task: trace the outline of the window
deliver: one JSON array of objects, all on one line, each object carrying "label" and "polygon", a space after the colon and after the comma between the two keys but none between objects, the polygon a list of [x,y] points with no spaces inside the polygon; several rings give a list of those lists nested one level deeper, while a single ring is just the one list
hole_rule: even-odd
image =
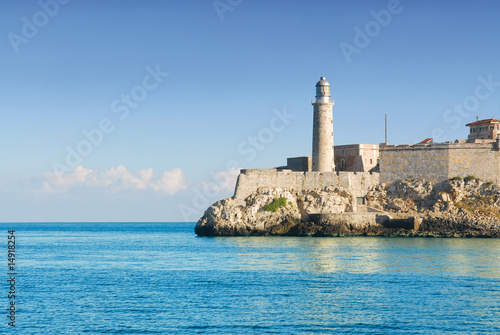
[{"label": "window", "polygon": [[370,164],[373,164],[373,162],[371,158],[370,160]]},{"label": "window", "polygon": [[345,161],[343,158],[341,161],[341,170],[344,170],[345,168]]}]

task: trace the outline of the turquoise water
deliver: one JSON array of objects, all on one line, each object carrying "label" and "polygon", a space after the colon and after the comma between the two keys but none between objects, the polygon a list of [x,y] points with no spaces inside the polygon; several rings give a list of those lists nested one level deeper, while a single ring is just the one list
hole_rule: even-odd
[{"label": "turquoise water", "polygon": [[[500,334],[500,239],[449,239],[358,237],[346,238],[248,237],[199,238],[193,234],[194,223],[63,223],[0,224],[4,232],[2,245],[7,246],[7,229],[16,229],[17,304],[16,333],[25,334]],[[7,285],[0,300],[5,316],[1,318],[0,332],[9,334],[12,330],[7,325]],[[7,259],[2,273],[7,277]]]}]

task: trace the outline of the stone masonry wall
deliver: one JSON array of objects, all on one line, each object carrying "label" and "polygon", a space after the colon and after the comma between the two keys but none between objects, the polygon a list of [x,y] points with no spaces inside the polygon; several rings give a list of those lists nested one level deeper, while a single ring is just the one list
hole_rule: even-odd
[{"label": "stone masonry wall", "polygon": [[397,146],[386,146],[380,147],[380,163],[379,167],[381,176],[380,183],[392,182],[396,180],[405,179],[426,178],[436,180],[443,180],[447,179],[448,173],[448,150],[447,146],[437,147],[437,146],[413,145],[401,145]]},{"label": "stone masonry wall", "polygon": [[379,183],[379,173],[359,172],[297,172],[289,170],[264,169],[252,170],[248,169],[246,170],[241,170],[237,183],[234,197],[237,199],[243,199],[245,198],[260,187],[271,188],[284,188],[300,192],[300,191],[310,189],[322,189],[327,186],[340,186],[352,190],[356,197],[364,197],[370,187]]},{"label": "stone masonry wall", "polygon": [[449,152],[449,170],[448,177],[451,178],[455,176],[464,177],[470,175],[477,177],[484,180],[494,181],[500,179],[500,153],[497,148],[495,143],[471,144],[463,144]]},{"label": "stone masonry wall", "polygon": [[407,179],[424,178],[436,181],[442,181],[456,176],[463,177],[471,175],[486,180],[495,180],[499,178],[500,166],[500,153],[497,149],[495,143],[441,143],[439,144],[415,145],[385,146],[380,148],[380,182],[384,183],[402,179]]},{"label": "stone masonry wall", "polygon": [[320,171],[329,172],[334,170],[334,157],[333,128],[333,118],[332,109],[333,103],[317,103],[313,103],[314,107],[313,130],[312,164],[312,171]]},{"label": "stone masonry wall", "polygon": [[327,186],[340,186],[351,190],[355,197],[364,197],[370,187],[382,183],[392,182],[396,180],[423,178],[436,181],[443,181],[458,176],[463,178],[471,175],[487,181],[492,181],[500,179],[500,153],[497,143],[443,143],[437,144],[415,145],[384,146],[380,148],[380,173],[360,172],[305,172],[273,169],[241,170],[237,183],[234,197],[242,200],[260,187],[269,188],[280,188],[298,191],[313,189],[322,189]]}]

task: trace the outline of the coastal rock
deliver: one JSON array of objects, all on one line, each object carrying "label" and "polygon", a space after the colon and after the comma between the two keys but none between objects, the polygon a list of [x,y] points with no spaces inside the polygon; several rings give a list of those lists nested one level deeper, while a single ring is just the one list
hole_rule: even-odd
[{"label": "coastal rock", "polygon": [[[258,189],[257,192],[253,193],[241,202],[233,198],[229,198],[219,201],[208,208],[203,216],[198,222],[195,230],[196,234],[206,236],[233,235],[254,235],[263,234],[267,232],[274,232],[279,234],[283,227],[300,222],[301,216],[297,204],[296,195],[284,189]],[[286,198],[287,206],[278,208],[276,211],[266,211],[261,209],[266,205],[272,202],[276,198]]]},{"label": "coastal rock", "polygon": [[486,183],[474,178],[459,179],[455,178],[439,183],[420,179],[399,181],[389,184],[382,184],[372,187],[366,196],[367,206],[358,206],[352,193],[347,189],[329,186],[322,189],[315,189],[299,192],[277,188],[260,188],[244,199],[228,198],[217,202],[208,208],[195,227],[196,234],[202,236],[247,235],[302,235],[325,236],[368,235],[401,236],[500,237],[500,188],[498,184],[490,182]]},{"label": "coastal rock", "polygon": [[[228,198],[217,202],[208,208],[197,224],[195,230],[196,234],[204,236],[239,235],[286,234],[294,226],[308,219],[309,215],[313,213],[344,213],[351,205],[351,195],[347,190],[337,187],[328,187],[322,190],[311,190],[299,193],[293,192],[286,189],[268,189],[260,188],[243,200]],[[265,209],[265,206],[280,198],[285,198],[285,206],[280,206],[274,211]]]}]

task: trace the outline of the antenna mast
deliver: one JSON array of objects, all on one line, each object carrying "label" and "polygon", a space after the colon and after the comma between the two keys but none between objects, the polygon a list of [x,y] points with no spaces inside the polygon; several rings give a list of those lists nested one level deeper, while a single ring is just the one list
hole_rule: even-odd
[{"label": "antenna mast", "polygon": [[389,144],[388,143],[387,138],[387,115],[385,112],[385,145]]}]

